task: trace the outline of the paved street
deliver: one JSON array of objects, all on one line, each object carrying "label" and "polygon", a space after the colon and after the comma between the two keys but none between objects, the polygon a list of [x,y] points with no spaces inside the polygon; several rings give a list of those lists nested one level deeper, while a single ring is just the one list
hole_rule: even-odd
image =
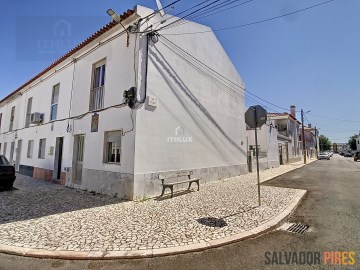
[{"label": "paved street", "polygon": [[[263,187],[261,207],[257,207],[257,190],[255,173],[211,183],[201,186],[200,192],[191,192],[171,199],[157,200],[150,200],[142,202],[126,202],[106,196],[95,196],[89,193],[68,188],[19,175],[15,185],[18,190],[1,193],[0,202],[2,210],[0,214],[0,244],[10,247],[51,251],[87,252],[91,256],[90,252],[131,251],[140,251],[193,245],[231,236],[247,231],[267,222],[280,213],[290,204],[295,196],[299,194],[300,190],[271,187]],[[301,165],[288,165],[263,172],[262,179],[270,178],[297,167]]]},{"label": "paved street", "polygon": [[[2,262],[0,269],[49,269],[53,268],[66,269],[359,269],[360,237],[358,223],[360,219],[360,201],[358,195],[360,191],[360,162],[355,163],[352,159],[338,156],[334,156],[330,161],[325,160],[317,161],[302,168],[268,181],[263,185],[270,186],[287,187],[308,190],[308,193],[300,206],[290,220],[292,222],[301,222],[311,225],[309,231],[302,235],[281,231],[276,231],[251,239],[221,247],[200,252],[171,256],[155,258],[128,260],[88,261],[49,260],[19,257],[1,254],[0,258]],[[351,268],[314,266],[265,266],[265,252],[282,251],[338,251],[355,251],[357,266]]]}]

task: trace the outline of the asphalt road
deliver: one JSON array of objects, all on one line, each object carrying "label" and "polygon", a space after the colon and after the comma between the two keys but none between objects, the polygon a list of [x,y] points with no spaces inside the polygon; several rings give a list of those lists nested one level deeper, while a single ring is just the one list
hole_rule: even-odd
[{"label": "asphalt road", "polygon": [[[289,221],[304,223],[310,225],[310,229],[304,234],[298,234],[277,230],[255,238],[218,248],[200,252],[171,256],[138,260],[72,261],[29,258],[0,254],[0,269],[112,269],[240,269],[360,269],[360,231],[359,227],[360,217],[360,162],[354,162],[352,158],[346,158],[335,155],[330,161],[324,160],[314,162],[304,167],[264,183],[266,185],[306,189],[308,193],[294,214]],[[321,258],[321,264],[311,265],[266,265],[265,252],[298,252],[303,252],[320,252],[323,256],[323,252],[338,251],[355,251],[355,266],[337,266],[323,265],[323,258]]]}]

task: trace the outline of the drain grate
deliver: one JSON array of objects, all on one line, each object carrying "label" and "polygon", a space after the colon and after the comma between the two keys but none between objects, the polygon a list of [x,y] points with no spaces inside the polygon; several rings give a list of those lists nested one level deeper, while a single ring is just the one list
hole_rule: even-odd
[{"label": "drain grate", "polygon": [[310,226],[305,224],[297,223],[295,223],[291,225],[287,230],[288,231],[294,233],[303,234],[307,231]]}]

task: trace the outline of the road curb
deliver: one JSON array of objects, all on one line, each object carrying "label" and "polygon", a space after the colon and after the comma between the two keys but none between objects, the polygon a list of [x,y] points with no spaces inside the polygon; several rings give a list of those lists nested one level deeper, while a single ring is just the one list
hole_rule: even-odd
[{"label": "road curb", "polygon": [[299,189],[297,194],[293,198],[290,204],[279,214],[274,218],[255,228],[238,234],[223,238],[207,241],[203,241],[200,243],[189,245],[174,247],[147,250],[125,251],[54,251],[11,246],[0,244],[0,252],[13,255],[18,255],[28,257],[62,259],[72,260],[119,259],[135,259],[173,255],[206,250],[207,249],[214,248],[256,237],[272,230],[279,226],[288,219],[290,215],[294,212],[304,197],[307,191]]}]

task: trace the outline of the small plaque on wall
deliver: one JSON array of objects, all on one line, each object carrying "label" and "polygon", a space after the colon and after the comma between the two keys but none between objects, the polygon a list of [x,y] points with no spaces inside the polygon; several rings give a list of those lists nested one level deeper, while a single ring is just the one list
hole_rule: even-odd
[{"label": "small plaque on wall", "polygon": [[96,113],[92,115],[91,122],[91,132],[98,132],[99,116],[100,115]]}]

